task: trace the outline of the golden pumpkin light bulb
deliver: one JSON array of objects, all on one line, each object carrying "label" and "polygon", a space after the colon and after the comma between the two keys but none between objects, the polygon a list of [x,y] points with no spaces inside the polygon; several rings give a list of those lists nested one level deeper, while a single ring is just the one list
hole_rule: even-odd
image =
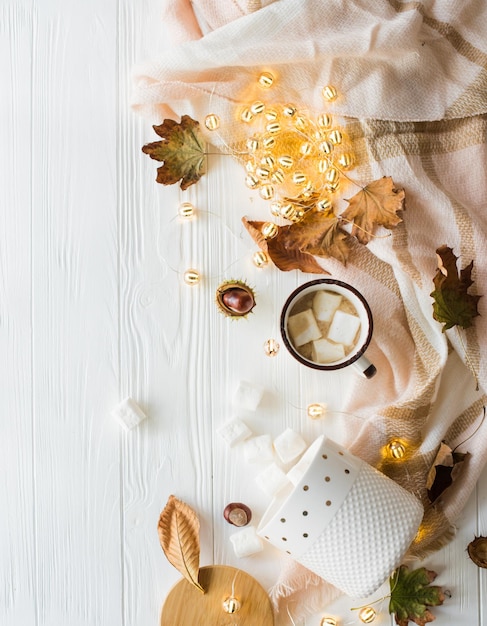
[{"label": "golden pumpkin light bulb", "polygon": [[272,222],[265,222],[261,228],[261,232],[265,239],[271,239],[278,235],[279,229],[278,225]]},{"label": "golden pumpkin light bulb", "polygon": [[307,415],[312,419],[319,419],[325,416],[327,408],[326,404],[320,403],[314,403],[307,406]]},{"label": "golden pumpkin light bulb", "polygon": [[262,72],[260,76],[259,77],[258,82],[261,87],[265,89],[271,88],[274,82],[274,77],[272,73],[265,71],[267,72]]},{"label": "golden pumpkin light bulb", "polygon": [[220,124],[220,119],[217,114],[211,113],[205,117],[205,125],[208,130],[213,131],[219,128]]},{"label": "golden pumpkin light bulb", "polygon": [[333,85],[325,85],[322,90],[322,95],[324,99],[330,102],[335,100],[337,98],[338,94],[337,90],[336,89]]},{"label": "golden pumpkin light bulb", "polygon": [[377,614],[374,608],[370,606],[369,606],[362,608],[359,614],[359,618],[362,623],[366,623],[367,624],[372,623],[375,619]]},{"label": "golden pumpkin light bulb", "polygon": [[396,459],[400,459],[404,457],[406,453],[406,446],[400,439],[395,439],[388,443],[388,449],[389,453],[392,457]]},{"label": "golden pumpkin light bulb", "polygon": [[194,269],[189,269],[185,271],[183,278],[185,283],[192,286],[198,284],[200,281],[201,277],[198,271]]},{"label": "golden pumpkin light bulb", "polygon": [[192,219],[195,215],[195,207],[189,202],[184,202],[179,205],[178,210],[178,215],[183,219],[188,220]]},{"label": "golden pumpkin light bulb", "polygon": [[320,626],[337,626],[337,620],[333,617],[328,616],[321,619]]},{"label": "golden pumpkin light bulb", "polygon": [[261,250],[255,252],[252,258],[254,265],[258,268],[262,268],[266,266],[269,262],[269,259],[266,253]]},{"label": "golden pumpkin light bulb", "polygon": [[276,356],[278,353],[280,349],[280,345],[275,339],[271,338],[264,343],[264,350],[267,356],[272,357]]},{"label": "golden pumpkin light bulb", "polygon": [[241,607],[241,604],[238,599],[232,596],[227,598],[226,598],[223,603],[223,608],[225,612],[229,614],[233,614],[239,611]]}]

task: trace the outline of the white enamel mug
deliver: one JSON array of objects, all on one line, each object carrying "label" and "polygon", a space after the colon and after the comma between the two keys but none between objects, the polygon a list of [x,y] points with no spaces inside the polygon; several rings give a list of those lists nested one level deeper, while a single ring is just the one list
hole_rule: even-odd
[{"label": "white enamel mug", "polygon": [[[335,279],[325,278],[311,281],[302,285],[292,292],[285,303],[282,310],[280,324],[283,341],[291,355],[304,365],[318,370],[329,371],[340,369],[352,365],[366,378],[370,378],[376,374],[376,367],[366,358],[364,354],[371,340],[373,331],[373,319],[369,305],[361,293],[351,285]],[[295,305],[307,297],[311,297],[319,291],[324,291],[338,294],[347,300],[353,306],[360,321],[360,326],[353,347],[346,355],[331,362],[317,362],[302,354],[298,347],[294,345],[288,326],[288,320],[292,316]]]}]

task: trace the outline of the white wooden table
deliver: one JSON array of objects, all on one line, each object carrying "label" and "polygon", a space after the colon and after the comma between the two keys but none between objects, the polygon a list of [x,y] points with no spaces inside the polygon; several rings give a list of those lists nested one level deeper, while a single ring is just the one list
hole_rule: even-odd
[{"label": "white wooden table", "polygon": [[[323,430],[323,422],[311,422],[303,410],[309,402],[327,402],[331,411],[340,411],[340,395],[349,374],[331,374],[325,391],[321,374],[302,370],[283,349],[274,360],[264,355],[264,340],[278,337],[279,309],[288,293],[307,278],[294,272],[284,275],[271,266],[259,271],[250,260],[255,248],[239,222],[242,215],[258,216],[260,203],[243,186],[241,168],[228,157],[211,156],[208,175],[186,192],[154,183],[156,164],[140,152],[143,144],[156,139],[149,122],[138,118],[129,108],[130,68],[165,45],[160,36],[160,0],[0,0],[0,156],[0,408],[0,626],[156,626],[165,596],[180,576],[161,552],[156,529],[159,514],[171,493],[193,506],[201,521],[201,564],[230,564],[248,571],[268,589],[280,570],[276,552],[269,547],[256,556],[237,560],[228,538],[233,529],[222,518],[223,507],[230,501],[245,501],[259,518],[267,500],[257,489],[240,450],[230,451],[216,434],[216,428],[235,413],[230,400],[240,379],[259,382],[267,389],[262,407],[243,416],[255,433],[276,435],[290,425],[310,441]],[[487,476],[486,472],[458,522],[457,538],[425,563],[439,573],[438,582],[451,591],[453,597],[435,610],[438,626],[486,626],[487,576],[466,557],[466,545],[476,534],[487,533]],[[251,319],[231,323],[214,306],[215,287],[226,278],[245,278],[256,290],[259,302]],[[109,414],[126,395],[136,399],[149,418],[126,434]],[[323,614],[337,615],[342,625],[359,623],[350,601],[344,598],[306,622],[307,626],[317,626]],[[183,224],[175,217],[181,201],[191,201],[199,211],[197,220]],[[204,276],[200,285],[190,288],[181,280],[184,270],[195,267]],[[375,624],[392,624],[385,602]]]}]

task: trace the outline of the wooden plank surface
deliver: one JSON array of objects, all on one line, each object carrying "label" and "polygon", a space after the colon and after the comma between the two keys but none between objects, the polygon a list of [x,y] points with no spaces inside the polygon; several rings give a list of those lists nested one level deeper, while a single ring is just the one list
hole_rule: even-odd
[{"label": "wooden plank surface", "polygon": [[[0,145],[0,373],[2,381],[0,443],[0,625],[14,626],[139,626],[159,623],[162,602],[181,575],[165,560],[157,536],[157,518],[171,493],[186,501],[197,511],[201,522],[201,565],[224,564],[246,570],[268,590],[279,573],[279,555],[269,546],[259,555],[238,559],[229,540],[234,529],[223,520],[222,511],[229,501],[250,502],[257,521],[268,502],[254,481],[262,466],[247,464],[241,448],[228,449],[216,432],[229,417],[241,416],[256,434],[278,434],[290,425],[310,442],[325,428],[305,416],[306,405],[322,401],[338,412],[348,372],[328,375],[306,372],[283,351],[274,360],[264,354],[264,341],[279,337],[278,317],[284,299],[303,279],[294,272],[285,275],[274,268],[257,269],[250,260],[255,248],[240,223],[241,215],[262,216],[262,204],[243,186],[241,167],[227,156],[209,156],[209,174],[190,190],[155,185],[156,164],[140,152],[143,144],[155,139],[150,121],[138,118],[129,107],[132,66],[167,46],[159,0],[38,0],[0,0],[0,62],[2,131]],[[475,535],[487,534],[487,476],[485,472],[459,521],[456,539],[426,561],[453,596],[435,611],[438,626],[487,626],[483,600],[487,593],[487,576],[466,557],[466,545]],[[233,322],[223,317],[214,304],[216,288],[224,279],[245,279],[257,292],[258,304],[250,319]],[[134,431],[124,432],[109,414],[116,404],[131,395],[149,417]],[[241,379],[261,384],[266,390],[263,402],[256,412],[238,410],[231,399]],[[351,600],[342,598],[306,621],[306,626],[318,626],[324,614],[338,616],[342,625],[359,623]],[[197,219],[183,223],[176,215],[182,201],[194,203]],[[190,266],[201,272],[201,283],[191,288],[181,278]],[[393,624],[384,604],[375,624]],[[340,416],[329,425],[340,440]]]}]

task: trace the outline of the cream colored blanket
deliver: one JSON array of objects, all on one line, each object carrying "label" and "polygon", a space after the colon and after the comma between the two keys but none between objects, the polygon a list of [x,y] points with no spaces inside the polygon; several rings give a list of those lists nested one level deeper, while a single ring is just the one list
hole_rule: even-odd
[{"label": "cream colored blanket", "polygon": [[[386,175],[406,190],[407,210],[391,238],[375,239],[366,247],[357,245],[346,268],[334,260],[326,261],[326,269],[336,277],[359,286],[374,310],[375,336],[368,353],[380,372],[371,382],[357,378],[348,400],[346,410],[368,416],[368,421],[351,446],[352,451],[383,471],[420,497],[426,507],[424,523],[411,552],[420,556],[442,545],[451,535],[455,519],[464,506],[487,459],[487,420],[461,450],[472,454],[460,477],[435,506],[428,506],[424,481],[442,439],[453,447],[467,438],[480,424],[487,386],[487,298],[481,298],[474,326],[464,332],[453,329],[445,333],[432,316],[432,279],[436,270],[435,250],[441,243],[452,247],[462,267],[474,260],[472,293],[487,294],[487,149],[487,4],[483,0],[402,2],[398,0],[237,0],[181,0],[167,3],[165,17],[178,44],[163,57],[136,67],[134,106],[155,123],[186,113],[201,121],[210,110],[230,120],[237,98],[262,69],[271,69],[278,77],[279,87],[288,99],[319,110],[323,105],[319,89],[326,84],[336,85],[343,96],[334,105],[336,112],[344,117],[362,163],[359,174],[364,183]],[[292,603],[295,617],[320,608],[335,593],[327,584],[291,562],[286,564],[272,595],[278,609]],[[378,452],[394,435],[407,440],[413,453],[404,465],[383,462]],[[239,125],[226,127],[225,141],[231,143],[239,139]],[[481,387],[478,391],[469,368],[475,370]],[[464,365],[468,353],[469,369]]]}]

